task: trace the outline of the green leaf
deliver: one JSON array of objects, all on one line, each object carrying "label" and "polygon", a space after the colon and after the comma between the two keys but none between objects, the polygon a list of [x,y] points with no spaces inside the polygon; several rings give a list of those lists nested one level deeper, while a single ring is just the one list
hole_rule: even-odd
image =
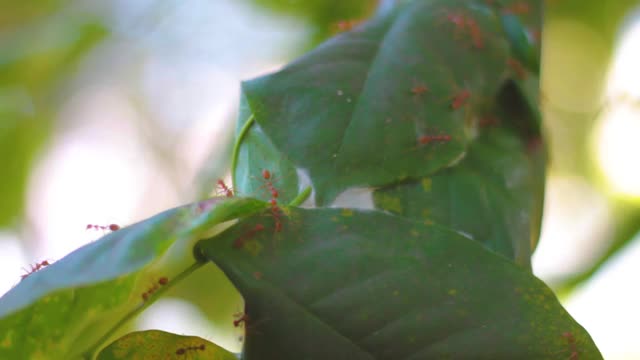
[{"label": "green leaf", "polygon": [[526,80],[507,82],[497,97],[497,107],[483,116],[479,135],[469,148],[464,159],[455,166],[444,169],[431,176],[419,180],[390,186],[374,191],[374,202],[377,207],[415,220],[439,223],[462,233],[521,265],[530,269],[530,259],[539,238],[544,194],[546,154],[540,131],[540,114],[532,103],[535,99],[534,92],[523,92],[537,87],[537,77],[528,76]]},{"label": "green leaf", "polygon": [[[267,201],[272,198],[262,174],[263,169],[269,171],[274,177],[271,181],[279,193],[279,202],[288,203],[295,198],[299,191],[298,178],[295,167],[286,157],[280,154],[258,124],[250,120],[252,115],[249,107],[246,103],[246,99],[243,95],[241,102],[237,132],[241,136],[237,162],[237,167],[233,169],[236,189],[237,193],[243,196],[252,196]],[[243,135],[242,130],[249,120],[251,122],[249,131]]]},{"label": "green leaf", "polygon": [[[601,359],[600,353],[586,331],[570,317],[547,286],[524,269],[463,236],[437,225],[430,225],[375,211],[360,211],[345,209],[323,209],[307,210],[288,208],[282,232],[272,233],[273,227],[259,218],[241,222],[221,235],[198,243],[203,256],[216,263],[230,278],[245,298],[247,319],[244,359],[327,359],[331,358],[374,359],[484,358],[489,359],[568,359],[574,351],[580,359]],[[263,223],[266,230],[246,236],[256,223]],[[236,239],[243,238],[241,248]]]},{"label": "green leaf", "polygon": [[14,359],[23,358],[37,359],[48,358],[53,353],[72,358],[86,351],[112,327],[131,313],[148,305],[142,295],[153,289],[158,290],[160,279],[166,277],[170,286],[177,282],[179,273],[193,263],[193,243],[222,229],[215,225],[263,210],[268,205],[255,199],[237,198],[232,199],[214,198],[166,211],[144,221],[113,232],[97,241],[84,246],[49,266],[28,276],[0,299],[0,358]]},{"label": "green leaf", "polygon": [[[509,72],[506,64],[510,56],[510,46],[501,24],[499,14],[481,1],[413,1],[348,33],[336,37],[276,73],[244,83],[243,90],[256,120],[275,146],[297,166],[308,171],[316,192],[316,200],[319,205],[329,203],[343,190],[355,186],[376,186],[428,175],[453,163],[462,156],[473,137],[474,114],[492,103]],[[442,146],[423,145],[419,140],[423,135],[446,134],[452,138]]]},{"label": "green leaf", "polygon": [[540,66],[541,40],[543,5],[544,0],[501,0],[497,6],[502,15],[501,17],[503,28],[512,47],[514,56],[531,71],[535,74],[539,76]]},{"label": "green leaf", "polygon": [[157,330],[149,330],[138,332],[130,333],[114,342],[104,349],[99,355],[97,360],[138,359],[205,359],[236,360],[235,355],[220,347],[204,339],[194,336],[182,336]]},{"label": "green leaf", "polygon": [[460,232],[508,258],[528,268],[534,244],[537,240],[538,230],[532,233],[542,210],[536,207],[536,200],[544,196],[539,182],[544,180],[544,167],[540,168],[529,160],[526,145],[518,137],[503,129],[496,128],[485,131],[471,146],[464,160],[455,167],[449,168],[421,180],[380,189],[374,192],[374,201],[377,207],[416,220],[441,224]]},{"label": "green leaf", "polygon": [[502,24],[506,35],[509,40],[513,50],[514,56],[531,71],[532,71],[537,75],[539,75],[540,65],[540,51],[539,44],[534,41],[518,18],[518,16],[507,14],[501,16],[502,20]]}]

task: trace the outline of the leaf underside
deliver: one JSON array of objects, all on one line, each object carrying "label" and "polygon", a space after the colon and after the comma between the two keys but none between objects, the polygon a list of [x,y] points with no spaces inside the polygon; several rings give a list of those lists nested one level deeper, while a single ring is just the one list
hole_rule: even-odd
[{"label": "leaf underside", "polygon": [[96,359],[99,360],[112,360],[125,359],[129,360],[146,359],[176,359],[209,360],[213,359],[218,360],[236,360],[235,355],[216,345],[204,339],[194,336],[181,336],[157,330],[150,330],[130,333],[114,342],[103,350]]},{"label": "leaf underside", "polygon": [[[84,352],[122,318],[146,302],[141,296],[163,276],[169,279],[194,262],[193,245],[209,229],[220,223],[261,211],[266,207],[265,203],[254,199],[225,199],[215,198],[166,211],[142,222],[125,227],[79,249],[48,266],[28,276],[0,299],[0,358],[13,359],[23,358],[38,359],[49,359],[53,353],[63,358],[73,358]],[[162,262],[169,256],[177,258],[175,262]]]}]

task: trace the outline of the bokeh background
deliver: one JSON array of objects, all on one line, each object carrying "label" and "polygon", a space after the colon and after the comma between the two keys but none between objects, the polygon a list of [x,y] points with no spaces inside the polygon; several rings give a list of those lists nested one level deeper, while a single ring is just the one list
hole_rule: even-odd
[{"label": "bokeh background", "polygon": [[[215,192],[215,180],[226,175],[239,98],[240,81],[272,71],[356,20],[365,18],[391,4],[393,0],[135,0],[16,1],[0,0],[0,295],[17,284],[28,265],[45,260],[54,261],[104,234],[99,230],[86,230],[87,225],[130,224],[174,206],[201,199]],[[640,262],[640,189],[640,7],[638,0],[600,1],[548,0],[543,37],[542,101],[550,150],[550,163],[542,238],[533,260],[534,272],[555,290],[571,314],[590,332],[606,359],[640,359],[640,344],[637,340]],[[189,301],[179,297],[160,301],[143,314],[135,326],[202,336],[237,351],[237,335],[213,324],[217,316],[201,313],[205,307],[238,307],[237,301],[216,304],[215,296],[206,301]]]}]

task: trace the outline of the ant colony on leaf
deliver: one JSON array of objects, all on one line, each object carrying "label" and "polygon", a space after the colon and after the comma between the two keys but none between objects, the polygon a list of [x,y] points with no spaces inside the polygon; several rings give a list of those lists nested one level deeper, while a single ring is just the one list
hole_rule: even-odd
[{"label": "ant colony on leaf", "polygon": [[275,228],[276,233],[282,231],[282,224],[281,217],[282,211],[278,205],[277,200],[279,193],[273,184],[271,171],[265,169],[262,172],[262,176],[265,181],[265,185],[271,196],[269,203],[271,204],[270,210],[274,218]]}]

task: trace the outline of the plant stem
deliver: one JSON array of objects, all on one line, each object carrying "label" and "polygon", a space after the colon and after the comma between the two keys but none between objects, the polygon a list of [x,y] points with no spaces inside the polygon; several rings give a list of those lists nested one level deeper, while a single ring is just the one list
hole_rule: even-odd
[{"label": "plant stem", "polygon": [[235,172],[237,164],[239,153],[239,149],[244,137],[251,127],[255,121],[253,113],[246,122],[240,131],[237,138],[233,148],[231,164],[232,186],[235,189],[237,185],[236,176],[236,172]]},{"label": "plant stem", "polygon": [[197,261],[182,272],[177,275],[165,285],[161,287],[139,306],[135,308],[127,314],[107,332],[92,346],[83,354],[83,358],[89,360],[95,359],[97,355],[97,351],[101,349],[103,343],[110,339],[116,332],[148,307],[158,298],[168,290],[205,264],[206,262]]},{"label": "plant stem", "polygon": [[298,206],[304,202],[306,200],[307,200],[311,193],[312,189],[311,187],[307,187],[291,201],[288,205],[289,206]]}]

